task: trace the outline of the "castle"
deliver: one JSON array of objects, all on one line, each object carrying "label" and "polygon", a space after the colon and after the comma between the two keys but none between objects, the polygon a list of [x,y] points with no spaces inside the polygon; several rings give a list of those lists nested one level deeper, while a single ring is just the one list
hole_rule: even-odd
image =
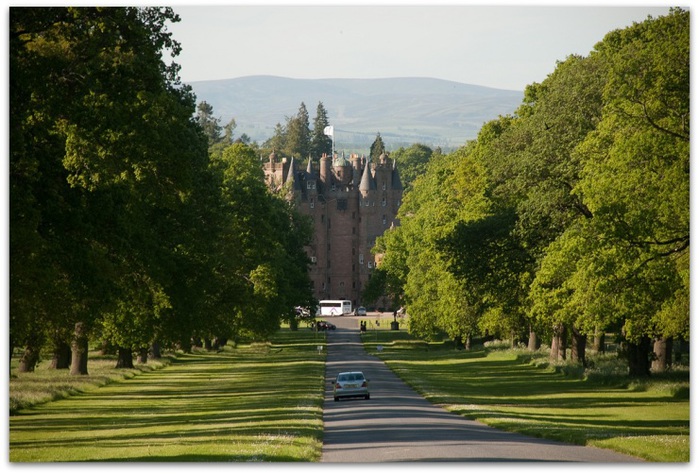
[{"label": "castle", "polygon": [[[401,202],[403,190],[395,162],[383,153],[376,164],[353,153],[348,160],[344,155],[331,157],[324,154],[316,163],[310,159],[305,169],[300,168],[294,158],[279,160],[273,151],[264,167],[265,178],[270,189],[286,188],[300,213],[312,217],[314,229],[312,243],[305,249],[311,261],[310,275],[315,296],[318,300],[331,299],[347,299],[352,301],[353,307],[374,303],[361,301],[361,293],[380,257],[374,257],[371,251],[377,238],[394,225],[398,225],[396,215]],[[385,307],[391,302],[381,300],[377,305]]]}]

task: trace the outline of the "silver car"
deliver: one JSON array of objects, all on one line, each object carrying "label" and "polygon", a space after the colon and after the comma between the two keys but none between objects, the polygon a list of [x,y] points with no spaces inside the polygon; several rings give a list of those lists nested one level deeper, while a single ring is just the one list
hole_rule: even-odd
[{"label": "silver car", "polygon": [[351,372],[343,372],[338,374],[337,378],[332,381],[334,389],[333,392],[335,401],[339,401],[340,398],[347,397],[362,397],[366,399],[370,399],[369,384],[368,386],[369,380],[365,378],[363,373],[359,371],[355,371]]}]

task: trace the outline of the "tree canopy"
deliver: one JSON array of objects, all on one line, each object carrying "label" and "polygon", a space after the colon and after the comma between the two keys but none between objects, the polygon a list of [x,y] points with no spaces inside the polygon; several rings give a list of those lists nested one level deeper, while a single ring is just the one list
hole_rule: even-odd
[{"label": "tree canopy", "polygon": [[629,346],[629,372],[639,375],[648,373],[648,355],[633,359],[654,338],[689,337],[689,12],[674,8],[670,14],[609,33],[588,56],[569,56],[543,82],[528,85],[523,102],[515,114],[485,123],[475,141],[442,159],[431,159],[423,175],[416,177],[400,208],[401,225],[379,240],[376,249],[384,254],[382,272],[400,284],[411,320],[411,330],[423,335],[437,330],[455,336],[459,327],[462,336],[474,331],[521,339],[534,329],[547,337],[582,337],[601,331],[617,331]]},{"label": "tree canopy", "polygon": [[[232,124],[226,127],[224,136],[211,107],[202,102],[195,116],[195,99],[189,87],[179,83],[177,64],[163,64],[164,49],[176,56],[181,49],[166,30],[166,23],[180,21],[171,8],[56,8],[10,8],[10,345],[26,347],[23,368],[31,370],[42,347],[73,344],[77,349],[86,336],[123,349],[126,356],[155,342],[187,348],[192,337],[264,337],[292,312],[294,305],[307,303],[311,294],[300,249],[310,236],[307,227],[282,198],[271,194],[264,185],[261,166],[254,153],[243,144],[231,145]],[[227,149],[209,156],[209,144],[228,139]]]}]

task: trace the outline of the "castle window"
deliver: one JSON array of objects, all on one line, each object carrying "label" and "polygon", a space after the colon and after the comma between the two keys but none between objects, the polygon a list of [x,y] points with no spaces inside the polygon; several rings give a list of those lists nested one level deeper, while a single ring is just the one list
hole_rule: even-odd
[{"label": "castle window", "polygon": [[385,197],[383,197],[382,200],[382,206],[385,207],[387,202]]},{"label": "castle window", "polygon": [[383,224],[385,225],[387,221],[386,219],[386,215],[384,213],[383,216]]},{"label": "castle window", "polygon": [[353,235],[356,234],[356,228],[354,227],[352,227],[352,233]]},{"label": "castle window", "polygon": [[382,185],[382,189],[385,190],[386,190],[386,181],[384,180]]},{"label": "castle window", "polygon": [[310,207],[312,210],[315,206],[314,199],[311,199],[310,202]]},{"label": "castle window", "polygon": [[312,190],[312,189],[316,189],[316,184],[315,180],[311,180],[307,181],[307,189]]},{"label": "castle window", "polygon": [[331,191],[336,191],[336,184],[334,183],[332,183],[331,187]]},{"label": "castle window", "polygon": [[347,199],[343,199],[345,198],[341,199],[337,199],[337,210],[346,210],[347,208]]},{"label": "castle window", "polygon": [[324,214],[321,214],[321,223],[325,223],[325,218]]},{"label": "castle window", "polygon": [[362,266],[364,263],[364,256],[365,255],[361,254],[359,256],[359,262]]}]

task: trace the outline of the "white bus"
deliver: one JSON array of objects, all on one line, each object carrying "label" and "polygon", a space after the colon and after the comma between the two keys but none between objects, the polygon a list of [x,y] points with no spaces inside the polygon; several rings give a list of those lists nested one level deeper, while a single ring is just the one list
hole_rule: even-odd
[{"label": "white bus", "polygon": [[321,316],[339,316],[352,313],[352,305],[350,300],[320,300],[320,312]]}]

